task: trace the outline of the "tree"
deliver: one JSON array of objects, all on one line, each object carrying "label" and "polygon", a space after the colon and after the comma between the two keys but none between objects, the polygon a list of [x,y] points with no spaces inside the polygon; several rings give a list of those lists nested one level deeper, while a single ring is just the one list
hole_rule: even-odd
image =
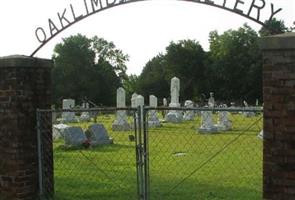
[{"label": "tree", "polygon": [[217,93],[216,96],[224,100],[246,100],[254,103],[256,98],[262,99],[262,56],[258,44],[259,37],[257,33],[246,24],[237,30],[229,30],[220,35],[216,31],[210,32],[210,49],[211,71],[214,75],[211,81],[211,90]]},{"label": "tree", "polygon": [[137,84],[138,86],[138,92],[147,97],[151,94],[152,94],[160,98],[168,97],[169,95],[169,84],[165,78],[165,60],[163,55],[160,54],[148,61],[148,62],[143,69],[142,72],[138,78]]},{"label": "tree", "polygon": [[128,99],[131,99],[132,94],[136,92],[137,90],[138,92],[138,76],[134,75],[128,75],[130,76],[126,75],[128,76],[123,80],[123,88],[125,89],[126,93],[126,98],[128,102]]},{"label": "tree", "polygon": [[121,80],[119,76],[125,75],[126,68],[125,63],[128,59],[127,55],[123,54],[121,50],[118,50],[112,42],[108,42],[102,38],[94,37],[90,39],[85,36],[79,34],[63,39],[62,43],[57,44],[54,50],[53,58],[55,65],[53,71],[53,88],[54,94],[53,96],[55,103],[60,103],[62,98],[73,98],[79,102],[80,102],[86,97],[90,100],[98,104],[109,105],[114,105],[116,98],[115,96],[117,87],[121,86]]},{"label": "tree", "polygon": [[176,76],[181,79],[181,94],[182,100],[191,99],[195,99],[199,97],[202,93],[206,91],[206,81],[207,70],[206,65],[207,59],[207,55],[200,44],[194,40],[181,40],[176,43],[172,42],[170,44],[166,49],[167,52],[165,56],[166,64],[165,72],[166,80],[170,83],[170,79]]},{"label": "tree", "polygon": [[280,34],[286,32],[287,28],[282,20],[278,20],[275,18],[270,19],[272,20],[267,20],[264,22],[266,26],[263,26],[259,31],[260,36],[262,37],[271,35]]},{"label": "tree", "polygon": [[155,94],[158,98],[169,97],[170,95],[170,80],[176,75],[181,81],[181,100],[190,99],[195,99],[199,97],[206,89],[206,81],[207,81],[204,77],[207,71],[206,70],[205,64],[207,61],[207,55],[204,51],[200,44],[194,40],[182,40],[177,42],[172,42],[166,47],[166,51],[164,54],[160,54],[151,59],[145,66],[141,74],[138,79],[138,88],[140,93],[146,96],[150,94]]}]

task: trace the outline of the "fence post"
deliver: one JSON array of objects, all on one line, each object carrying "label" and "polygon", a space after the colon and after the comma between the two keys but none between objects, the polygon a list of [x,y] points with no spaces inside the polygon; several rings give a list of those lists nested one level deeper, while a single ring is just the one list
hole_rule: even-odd
[{"label": "fence post", "polygon": [[143,118],[143,151],[144,169],[144,200],[148,200],[149,198],[149,154],[148,145],[149,147],[148,141],[149,137],[148,136],[148,119],[147,121],[148,113],[148,109],[145,109],[143,105],[141,111],[143,116],[142,120]]},{"label": "fence post", "polygon": [[[38,151],[37,142],[36,119],[36,108],[50,109],[51,100],[51,69],[53,65],[53,61],[23,56],[8,56],[0,58],[0,148],[0,198],[10,200],[36,200],[38,197]],[[52,162],[47,165],[48,180],[52,180]],[[48,190],[54,188],[48,184],[47,186]]]},{"label": "fence post", "polygon": [[295,153],[294,149],[295,139],[295,54],[295,33],[287,33],[283,34],[263,38],[261,42],[263,53],[263,87],[264,109],[264,128],[263,167],[263,198],[268,200],[285,199],[295,199],[295,161],[294,157]]}]

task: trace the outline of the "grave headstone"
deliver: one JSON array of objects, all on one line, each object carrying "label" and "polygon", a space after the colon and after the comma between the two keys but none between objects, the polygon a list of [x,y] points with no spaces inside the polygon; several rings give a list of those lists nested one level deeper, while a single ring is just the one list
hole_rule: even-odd
[{"label": "grave headstone", "polygon": [[[254,112],[246,111],[248,112],[243,112],[243,115],[246,117],[254,117],[255,115],[255,113]],[[251,109],[251,107],[249,107],[248,103],[245,101],[243,101],[243,103],[246,109]]]},{"label": "grave headstone", "polygon": [[52,127],[52,133],[53,139],[59,139],[64,138],[64,132],[65,128],[67,128],[71,127],[65,124],[59,123],[61,124],[54,124]]},{"label": "grave headstone", "polygon": [[[169,107],[180,107],[179,99],[180,85],[180,80],[176,77],[175,77],[171,79],[170,91],[171,97],[171,102],[169,105]],[[178,123],[183,121],[183,116],[181,111],[177,110],[170,110],[166,116],[166,121],[174,123]]]},{"label": "grave headstone", "polygon": [[[118,110],[116,113],[116,118],[112,125],[112,130],[115,131],[127,131],[131,130],[131,127],[129,123],[128,122],[127,117],[126,110]],[[125,108],[126,106],[126,97],[125,90],[121,87],[117,89],[117,108]]]},{"label": "grave headstone", "polygon": [[[138,95],[136,98],[135,105],[136,103],[136,107],[140,107],[141,109],[141,111],[139,112],[143,113],[143,109],[142,111],[144,104],[144,97],[142,95]],[[142,128],[143,126],[143,116],[141,113],[140,117],[137,112],[136,117],[136,123],[138,128],[139,126],[140,125],[141,125]],[[139,118],[141,122],[141,124],[140,124],[139,123]]]},{"label": "grave headstone", "polygon": [[262,129],[259,134],[257,136],[258,138],[263,139],[264,133],[264,131]]},{"label": "grave headstone", "polygon": [[198,128],[199,133],[214,133],[218,131],[217,127],[214,126],[213,122],[213,118],[212,114],[213,115],[212,111],[201,111],[201,125],[199,129]]},{"label": "grave headstone", "polygon": [[[219,131],[226,131],[231,129],[232,128],[232,124],[228,117],[229,113],[228,111],[219,111],[218,116],[218,123],[215,125]],[[226,104],[223,104],[225,105],[220,106],[220,108],[227,108]]]},{"label": "grave headstone", "polygon": [[[195,115],[195,114],[193,110],[189,110],[185,112],[183,118],[185,121],[190,121],[194,119]],[[193,102],[190,100],[186,100],[184,106],[188,108],[193,108],[194,106]]]},{"label": "grave headstone", "polygon": [[133,93],[131,99],[131,106],[132,108],[136,108],[136,97],[139,95],[137,93]]},{"label": "grave headstone", "polygon": [[[68,123],[69,122],[77,122],[77,120],[74,112],[63,112],[62,115],[62,122]],[[75,100],[71,99],[63,99],[62,105],[62,109],[67,110],[69,110],[75,107]]]},{"label": "grave headstone", "polygon": [[91,144],[95,145],[106,144],[112,144],[113,142],[112,138],[110,138],[103,124],[92,124],[94,125],[90,125],[87,130],[86,133],[91,142]]},{"label": "grave headstone", "polygon": [[84,142],[88,140],[86,136],[81,127],[66,127],[68,128],[64,128],[64,135],[65,145],[68,146],[79,146],[83,144]]},{"label": "grave headstone", "polygon": [[[85,122],[90,121],[90,116],[89,112],[85,112],[87,111],[83,112],[82,112],[80,117],[80,121]],[[82,107],[84,109],[89,109],[89,103],[87,102],[83,102]]]},{"label": "grave headstone", "polygon": [[[149,127],[157,127],[161,125],[157,115],[157,111],[155,110],[150,110],[149,112],[149,116],[148,123]],[[155,107],[156,109],[157,105],[157,97],[153,95],[150,95],[149,97],[149,101],[150,107]]]},{"label": "grave headstone", "polygon": [[210,98],[208,100],[208,104],[209,108],[213,108],[215,106],[215,102],[214,93],[212,92],[210,92]]},{"label": "grave headstone", "polygon": [[168,106],[168,102],[166,98],[163,98],[163,106],[166,107]]}]

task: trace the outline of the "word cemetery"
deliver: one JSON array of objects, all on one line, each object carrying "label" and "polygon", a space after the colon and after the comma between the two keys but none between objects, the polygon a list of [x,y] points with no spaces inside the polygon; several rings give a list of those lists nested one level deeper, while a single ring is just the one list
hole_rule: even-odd
[{"label": "word cemetery", "polygon": [[[41,43],[39,47],[30,55],[33,56],[48,42],[54,37],[61,32],[72,25],[81,20],[89,16],[104,10],[117,6],[129,3],[145,1],[147,0],[84,0],[80,0],[80,4],[76,3],[75,5],[71,4],[66,8],[64,8],[61,12],[57,12],[56,16],[48,19],[48,24],[43,27],[37,27],[35,31],[36,39]],[[215,7],[229,11],[237,14],[247,18],[265,27],[264,21],[273,19],[275,15],[282,11],[282,8],[275,8],[274,3],[266,3],[266,0],[182,0],[184,1],[203,4]],[[263,20],[261,15],[263,15]]]}]

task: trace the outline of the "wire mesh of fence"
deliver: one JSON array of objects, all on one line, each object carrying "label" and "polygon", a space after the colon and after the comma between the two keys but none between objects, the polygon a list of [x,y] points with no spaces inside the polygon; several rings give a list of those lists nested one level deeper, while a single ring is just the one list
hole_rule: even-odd
[{"label": "wire mesh of fence", "polygon": [[[135,110],[129,109],[122,110],[118,109],[94,109],[90,110],[73,110],[51,111],[38,111],[38,129],[41,140],[41,162],[43,164],[53,156],[54,168],[54,193],[50,194],[46,182],[53,180],[47,180],[46,169],[41,167],[40,172],[41,185],[40,186],[42,199],[72,200],[79,199],[95,200],[100,199],[138,199],[137,188],[136,159],[136,153],[135,148],[136,144],[135,117]],[[46,150],[47,143],[52,143],[53,155],[49,155]]]},{"label": "wire mesh of fence", "polygon": [[[39,178],[40,194],[43,199],[57,199],[66,200],[85,199],[89,200],[106,199],[126,200],[137,199],[171,200],[178,199],[262,199],[262,140],[257,136],[262,129],[262,110],[258,108],[245,109],[239,108],[160,108],[143,107],[145,108],[109,108],[74,110],[38,110],[37,115],[37,127],[39,142]],[[52,177],[46,165],[52,161],[54,172]]]},{"label": "wire mesh of fence", "polygon": [[[262,129],[262,113],[260,108],[255,109],[233,108],[235,109],[224,108],[220,109],[204,108],[146,108],[145,120],[147,125],[148,151],[149,171],[148,169],[149,185],[149,199],[227,199],[262,199],[262,140],[257,136]],[[161,122],[160,125],[155,125],[157,120]]]}]

